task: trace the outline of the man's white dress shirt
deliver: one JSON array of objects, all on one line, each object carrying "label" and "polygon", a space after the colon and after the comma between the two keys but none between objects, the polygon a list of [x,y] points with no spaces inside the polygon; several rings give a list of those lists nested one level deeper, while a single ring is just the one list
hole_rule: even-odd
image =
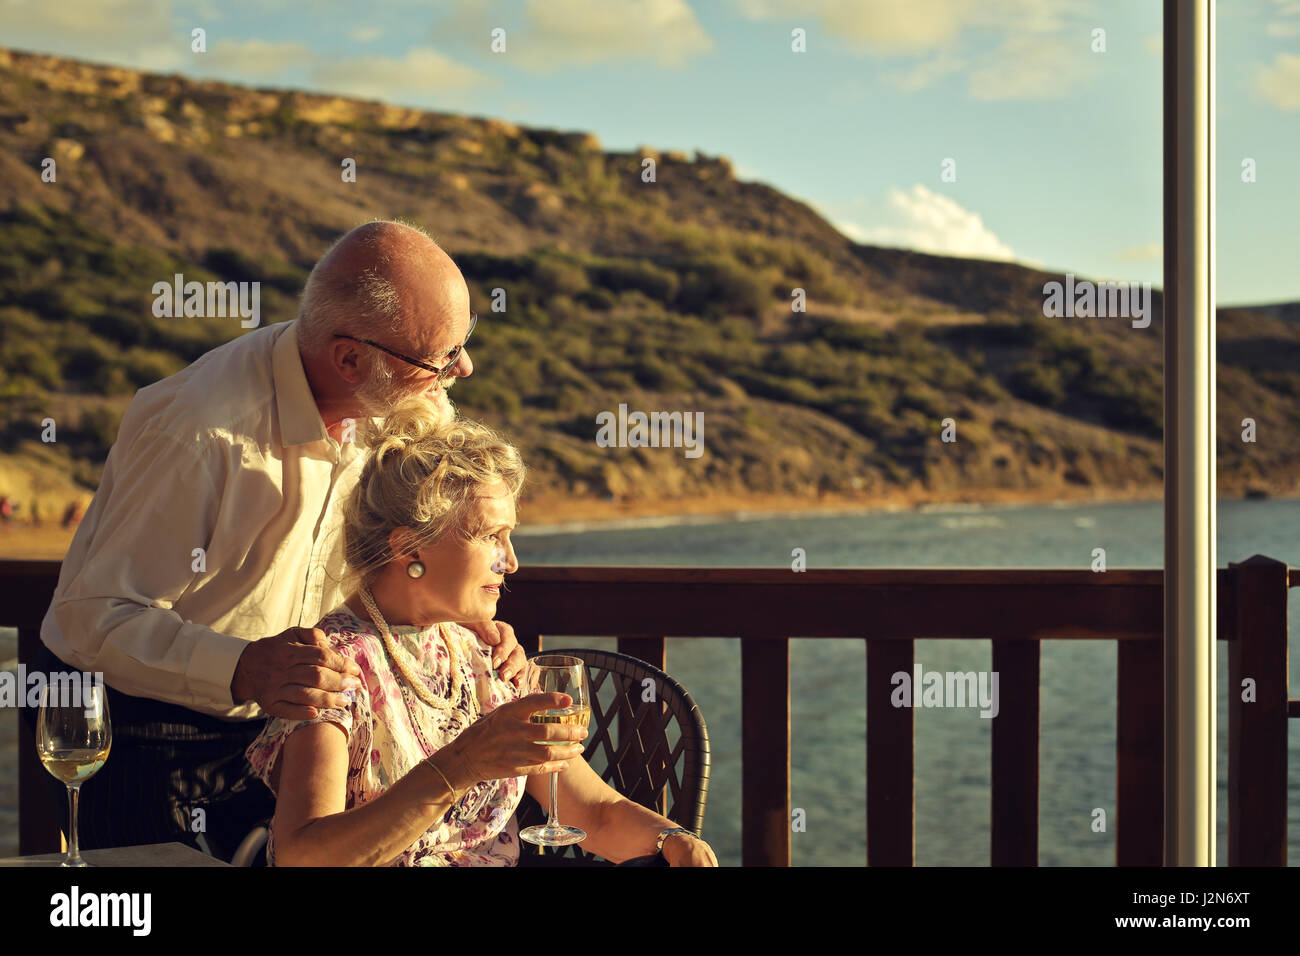
[{"label": "man's white dress shirt", "polygon": [[305,376],[294,322],[265,325],[209,352],[178,373],[140,390],[131,402],[106,462],[101,483],[64,559],[54,599],[41,627],[41,639],[57,657],[86,671],[103,671],[107,684],[125,693],[166,701],[222,717],[247,719],[264,715],[253,701],[236,707],[229,690],[235,667],[248,642],[277,634],[291,626],[312,626],[343,601],[342,508],[359,475],[365,452],[355,441],[337,442],[328,435]]}]

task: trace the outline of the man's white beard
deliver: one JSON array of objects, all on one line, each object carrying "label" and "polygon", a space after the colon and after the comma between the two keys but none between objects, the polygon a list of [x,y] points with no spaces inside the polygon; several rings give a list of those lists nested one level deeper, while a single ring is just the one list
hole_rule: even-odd
[{"label": "man's white beard", "polygon": [[448,422],[456,417],[455,406],[451,403],[447,389],[438,390],[432,399],[426,398],[423,391],[413,393],[405,390],[392,376],[380,373],[370,377],[355,393],[355,397],[365,414],[370,417],[385,418],[397,407],[407,403],[422,404],[442,422]]}]

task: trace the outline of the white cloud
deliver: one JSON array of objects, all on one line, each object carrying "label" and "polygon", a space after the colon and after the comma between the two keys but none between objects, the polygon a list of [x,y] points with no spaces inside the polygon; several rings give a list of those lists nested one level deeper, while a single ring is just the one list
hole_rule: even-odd
[{"label": "white cloud", "polygon": [[244,41],[226,41],[209,34],[208,52],[201,55],[200,63],[204,68],[203,72],[211,74],[222,74],[238,79],[264,79],[279,75],[285,70],[310,64],[316,56],[302,43],[276,43],[255,39]]},{"label": "white cloud", "polygon": [[891,75],[887,78],[904,92],[913,92],[931,86],[943,77],[966,68],[968,62],[959,56],[940,54],[917,64],[905,72]]},{"label": "white cloud", "polygon": [[681,67],[690,56],[712,51],[713,44],[685,0],[607,0],[597,5],[587,0],[527,0],[525,11],[527,26],[508,53],[527,69],[545,71],[577,63],[622,62],[633,59],[650,60],[664,67]]},{"label": "white cloud", "polygon": [[1257,67],[1254,79],[1256,92],[1277,108],[1284,111],[1300,110],[1300,55],[1279,53],[1271,66]]},{"label": "white cloud", "polygon": [[[873,3],[846,3],[841,0],[733,0],[741,14],[751,19],[778,19],[789,22],[789,26],[820,27],[820,32],[857,49],[879,53],[922,53],[952,43],[976,13],[980,0],[879,0]],[[810,42],[817,42],[810,29]]]},{"label": "white cloud", "polygon": [[1114,258],[1123,261],[1146,261],[1163,259],[1163,244],[1160,240],[1140,245],[1127,247],[1118,252]]},{"label": "white cloud", "polygon": [[836,220],[831,223],[836,229],[849,238],[858,243],[864,244],[868,243],[866,232],[859,226],[850,221],[842,220]]},{"label": "white cloud", "polygon": [[0,20],[3,24],[2,43],[7,48],[55,54],[100,63],[117,63],[150,70],[176,70],[191,62],[189,27],[181,34],[173,28],[173,3],[166,0],[0,0]]},{"label": "white cloud", "polygon": [[[1265,34],[1271,38],[1284,39],[1300,36],[1300,22],[1294,19],[1270,20],[1265,26]],[[1275,0],[1277,9],[1273,12],[1284,17],[1300,15],[1300,0]]]},{"label": "white cloud", "polygon": [[882,201],[865,203],[868,209],[864,215],[876,224],[867,227],[862,224],[863,215],[856,216],[857,221],[840,218],[833,221],[836,228],[855,241],[869,244],[908,248],[941,255],[998,260],[1017,260],[1014,250],[1000,239],[984,224],[980,215],[964,208],[949,197],[933,192],[921,184],[916,184],[908,191],[890,188]]},{"label": "white cloud", "polygon": [[455,0],[429,33],[434,43],[454,43],[460,49],[479,49],[488,54],[493,29],[505,29],[506,51],[490,54],[493,60],[536,73],[547,73],[578,66],[606,63],[650,62],[665,68],[681,68],[690,58],[715,49],[687,0],[540,0],[524,0],[519,16],[506,16],[488,4]]},{"label": "white cloud", "polygon": [[[191,25],[169,0],[0,0],[4,46],[153,71],[178,71],[236,82],[284,79],[306,72],[312,82],[338,93],[373,98],[420,97],[479,86],[487,77],[429,47],[413,48],[400,57],[365,56],[344,58],[314,50],[300,42],[272,42],[261,39],[233,40],[223,31],[207,29],[207,53],[191,53],[190,29],[205,26],[212,10],[201,5]],[[351,38],[363,43],[382,34],[375,26],[352,29]],[[260,0],[261,8],[276,7],[280,0]]]},{"label": "white cloud", "polygon": [[985,62],[970,71],[967,88],[973,98],[983,100],[1020,99],[1044,99],[1066,97],[1076,90],[1082,69],[1079,61],[1072,59],[1072,51],[1064,39],[1053,37],[1037,37],[1022,34],[1009,37],[1004,41],[993,60]]},{"label": "white cloud", "polygon": [[1008,35],[1023,34],[1040,35],[1058,33],[1069,27],[1069,16],[1078,16],[1080,5],[1072,0],[874,0],[870,2],[847,2],[843,0],[732,0],[741,14],[751,19],[779,19],[795,25],[818,23],[827,37],[862,51],[880,54],[918,54],[950,46],[970,30],[985,30]]},{"label": "white cloud", "polygon": [[366,56],[341,59],[323,56],[316,57],[310,71],[311,82],[338,94],[384,100],[406,97],[426,97],[446,92],[459,92],[482,84],[486,78],[477,71],[455,62],[432,48],[413,48],[400,58]]},{"label": "white cloud", "polygon": [[[876,0],[870,3],[841,0],[731,0],[742,15],[755,20],[779,19],[784,25],[808,27],[810,44],[817,44],[820,36],[859,52],[882,56],[929,57],[888,79],[907,93],[925,88],[951,74],[966,72],[969,94],[976,99],[1042,99],[1071,95],[1084,79],[1090,56],[1091,10],[1071,0]],[[965,42],[975,37],[992,37],[998,45],[990,51],[986,43]]]}]

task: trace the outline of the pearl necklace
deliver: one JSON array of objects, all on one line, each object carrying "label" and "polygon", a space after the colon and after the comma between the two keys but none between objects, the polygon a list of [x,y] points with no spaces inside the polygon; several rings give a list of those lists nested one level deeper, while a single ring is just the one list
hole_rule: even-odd
[{"label": "pearl necklace", "polygon": [[[442,624],[438,625],[440,635],[448,652],[450,699],[437,697],[428,688],[424,681],[416,679],[405,659],[405,654],[399,651],[395,640],[369,589],[363,585],[359,590],[359,595],[374,624],[380,632],[385,649],[399,674],[423,702],[456,717],[453,701],[459,701],[462,693],[463,683],[459,662],[452,640]],[[469,702],[470,710],[469,722],[473,723],[477,718],[477,702],[471,693]]]}]

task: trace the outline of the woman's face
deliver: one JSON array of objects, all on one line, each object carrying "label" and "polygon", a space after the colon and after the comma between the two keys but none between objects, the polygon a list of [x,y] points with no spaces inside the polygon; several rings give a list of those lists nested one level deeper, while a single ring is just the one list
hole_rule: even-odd
[{"label": "woman's face", "polygon": [[439,540],[420,549],[418,553],[427,570],[421,578],[413,579],[402,573],[412,591],[412,603],[419,615],[418,623],[487,621],[495,617],[501,584],[506,574],[517,570],[518,563],[510,538],[516,519],[514,501],[503,481],[483,487],[470,513],[470,526],[479,529],[474,538],[468,540],[458,533],[448,533]]}]

